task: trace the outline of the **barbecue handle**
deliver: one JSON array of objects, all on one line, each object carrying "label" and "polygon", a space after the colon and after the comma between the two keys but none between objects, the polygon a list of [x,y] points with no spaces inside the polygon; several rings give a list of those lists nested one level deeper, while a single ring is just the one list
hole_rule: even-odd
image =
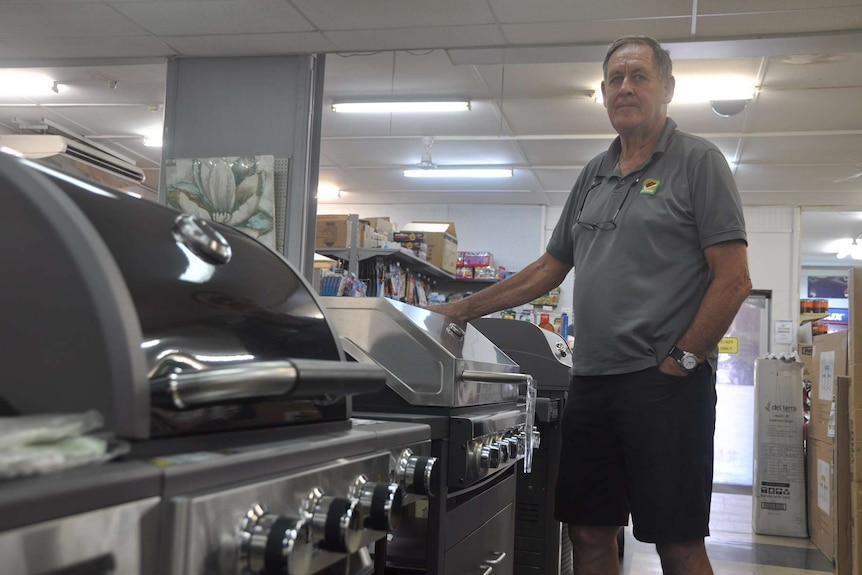
[{"label": "barbecue handle", "polygon": [[328,395],[347,395],[357,393],[355,386],[360,383],[363,393],[378,391],[385,383],[385,375],[379,368],[337,361],[295,359],[291,360],[261,361],[211,366],[198,363],[193,367],[186,365],[181,369],[154,377],[150,380],[153,405],[169,409],[180,410],[211,405],[263,399],[282,398],[286,399],[320,397]]},{"label": "barbecue handle", "polygon": [[466,382],[487,383],[514,384],[529,384],[533,379],[531,375],[527,374],[499,372],[489,372],[470,370],[464,370],[461,375],[461,379]]}]

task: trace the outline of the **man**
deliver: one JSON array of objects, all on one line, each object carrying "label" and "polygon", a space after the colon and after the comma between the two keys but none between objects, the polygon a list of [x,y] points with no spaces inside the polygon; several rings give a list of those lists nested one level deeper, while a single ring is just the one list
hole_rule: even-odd
[{"label": "man", "polygon": [[747,264],[747,244],[740,198],[724,156],[708,141],[679,131],[666,113],[675,85],[669,54],[651,37],[624,37],[610,45],[603,66],[602,92],[609,119],[619,136],[606,151],[589,162],[579,176],[544,254],[511,278],[462,301],[431,308],[463,322],[530,301],[559,285],[574,266],[574,360],[569,397],[562,420],[563,448],[556,493],[556,518],[569,525],[576,574],[619,574],[616,535],[631,514],[635,538],[656,544],[665,575],[713,574],[703,541],[708,529],[712,485],[717,345],[751,288]]}]

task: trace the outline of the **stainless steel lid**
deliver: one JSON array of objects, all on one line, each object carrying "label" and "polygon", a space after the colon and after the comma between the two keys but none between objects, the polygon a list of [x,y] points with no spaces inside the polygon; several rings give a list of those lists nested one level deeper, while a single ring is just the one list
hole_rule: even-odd
[{"label": "stainless steel lid", "polygon": [[455,407],[506,402],[516,400],[528,376],[519,373],[519,366],[472,325],[455,322],[437,313],[385,298],[324,297],[320,299],[341,338],[344,351],[359,363],[376,363],[386,371],[388,386],[410,405]]}]

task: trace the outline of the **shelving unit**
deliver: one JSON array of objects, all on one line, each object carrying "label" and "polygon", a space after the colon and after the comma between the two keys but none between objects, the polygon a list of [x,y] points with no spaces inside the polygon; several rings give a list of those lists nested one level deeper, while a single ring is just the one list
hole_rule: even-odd
[{"label": "shelving unit", "polygon": [[455,275],[441,269],[427,261],[417,257],[409,250],[402,248],[362,248],[356,247],[359,243],[359,219],[358,214],[350,214],[349,218],[352,225],[352,232],[350,240],[351,247],[341,248],[315,248],[316,253],[346,262],[346,269],[354,273],[358,272],[359,262],[378,257],[397,262],[416,273],[437,280],[455,280]]},{"label": "shelving unit", "polygon": [[824,319],[830,315],[827,313],[805,313],[800,315],[800,320],[799,318],[800,325],[806,325],[804,324]]},{"label": "shelving unit", "polygon": [[439,268],[430,263],[415,256],[411,251],[401,248],[317,248],[316,253],[347,262],[346,270],[353,271],[358,269],[358,263],[365,260],[378,257],[397,262],[419,274],[438,280],[455,281],[454,275]]}]

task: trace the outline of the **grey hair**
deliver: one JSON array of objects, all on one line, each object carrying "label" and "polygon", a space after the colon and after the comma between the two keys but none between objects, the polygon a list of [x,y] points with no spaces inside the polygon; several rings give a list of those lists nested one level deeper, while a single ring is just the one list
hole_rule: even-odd
[{"label": "grey hair", "polygon": [[669,51],[662,48],[659,42],[652,37],[644,36],[626,36],[617,39],[610,45],[606,53],[603,63],[603,77],[607,80],[607,72],[609,60],[614,52],[625,45],[634,44],[639,44],[647,46],[652,49],[653,60],[656,65],[660,80],[665,80],[672,75],[672,63]]}]

